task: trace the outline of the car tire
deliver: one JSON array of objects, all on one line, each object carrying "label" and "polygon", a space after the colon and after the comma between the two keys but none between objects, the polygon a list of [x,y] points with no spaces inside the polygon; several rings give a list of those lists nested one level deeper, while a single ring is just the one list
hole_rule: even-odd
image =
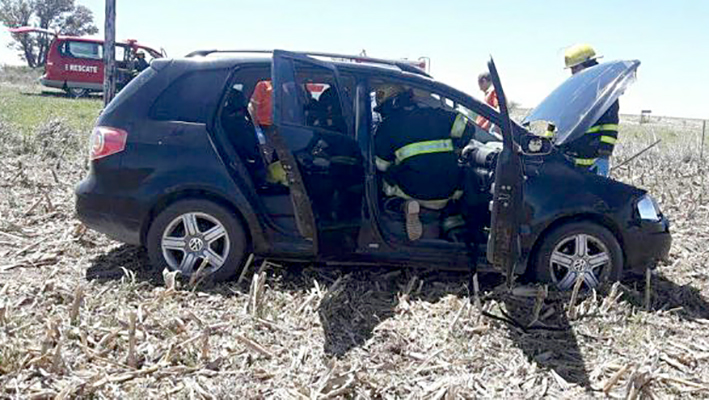
[{"label": "car tire", "polygon": [[623,253],[617,239],[608,229],[595,223],[587,221],[569,223],[556,228],[544,236],[534,257],[534,279],[540,282],[553,284],[558,290],[571,290],[574,286],[578,277],[582,274],[584,281],[583,286],[588,289],[597,288],[604,282],[620,280],[623,269]]},{"label": "car tire", "polygon": [[79,88],[67,88],[66,90],[68,95],[73,98],[80,98],[88,96],[88,94],[91,92],[87,89]]},{"label": "car tire", "polygon": [[240,273],[248,251],[248,240],[246,232],[239,218],[231,211],[209,200],[190,199],[180,201],[169,206],[159,213],[150,226],[147,236],[146,245],[152,265],[160,271],[166,268],[179,271],[184,277],[191,277],[206,260],[204,271],[216,282],[231,280]]}]

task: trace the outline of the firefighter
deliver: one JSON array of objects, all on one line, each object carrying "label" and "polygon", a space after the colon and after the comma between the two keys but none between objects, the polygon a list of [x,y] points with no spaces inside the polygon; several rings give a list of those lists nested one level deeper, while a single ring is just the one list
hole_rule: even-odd
[{"label": "firefighter", "polygon": [[149,67],[149,63],[145,60],[145,53],[139,50],[136,54],[135,69],[139,72],[141,72]]},{"label": "firefighter", "polygon": [[[609,173],[609,159],[613,151],[618,135],[619,111],[619,104],[617,99],[611,106],[586,132],[584,136],[567,145],[566,151],[573,157],[576,166],[590,169],[599,175],[607,177]],[[600,57],[589,44],[578,44],[568,48],[565,53],[565,62],[566,68],[571,70],[572,75],[578,74],[585,69],[597,65]]]},{"label": "firefighter", "polygon": [[375,138],[376,164],[378,170],[384,174],[384,191],[386,196],[403,198],[407,235],[411,241],[417,240],[422,236],[423,228],[419,216],[422,207],[432,210],[443,210],[451,200],[462,196],[461,185],[461,170],[458,165],[458,156],[456,150],[469,141],[474,131],[466,116],[442,109],[420,106],[415,102],[413,91],[396,84],[385,84],[376,89],[376,111],[381,115],[382,120],[377,129]]}]

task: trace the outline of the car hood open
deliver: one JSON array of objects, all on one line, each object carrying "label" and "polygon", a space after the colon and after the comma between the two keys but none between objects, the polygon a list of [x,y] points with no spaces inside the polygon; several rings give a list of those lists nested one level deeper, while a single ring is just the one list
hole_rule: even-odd
[{"label": "car hood open", "polygon": [[524,118],[523,125],[537,121],[543,121],[553,123],[556,127],[556,133],[553,140],[557,146],[574,140],[582,136],[608,109],[625,91],[628,86],[634,82],[637,69],[640,63],[637,59],[628,61],[615,61],[603,63],[585,70],[568,78]]}]

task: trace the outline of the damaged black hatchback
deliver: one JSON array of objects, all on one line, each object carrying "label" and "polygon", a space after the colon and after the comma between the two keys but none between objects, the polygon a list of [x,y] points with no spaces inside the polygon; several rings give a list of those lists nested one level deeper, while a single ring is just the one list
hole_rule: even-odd
[{"label": "damaged black hatchback", "polygon": [[[76,189],[78,216],[86,225],[120,241],[145,246],[155,268],[178,270],[187,277],[201,268],[221,281],[238,275],[249,254],[274,260],[364,265],[438,266],[442,269],[494,268],[510,277],[522,275],[568,290],[581,276],[588,287],[596,287],[601,281],[618,279],[624,271],[648,268],[667,256],[671,241],[668,222],[653,198],[643,190],[574,167],[560,149],[588,129],[623,92],[634,77],[639,61],[620,61],[601,64],[568,79],[519,125],[510,119],[499,77],[492,61],[489,68],[502,106],[499,112],[403,62],[336,55],[276,51],[261,59],[236,52],[227,58],[210,57],[207,52],[185,59],[157,60],[114,99],[102,113],[92,134],[91,171]],[[375,164],[374,138],[380,117],[373,108],[377,85],[398,84],[414,92],[421,107],[438,107],[466,116],[475,138],[459,158],[466,194],[457,202],[467,223],[454,235],[441,223],[441,211],[423,211],[424,237],[412,242],[405,234],[403,217],[392,209]],[[487,132],[473,122],[479,116],[499,127],[499,134]],[[535,125],[555,126],[553,138],[536,135]]]}]

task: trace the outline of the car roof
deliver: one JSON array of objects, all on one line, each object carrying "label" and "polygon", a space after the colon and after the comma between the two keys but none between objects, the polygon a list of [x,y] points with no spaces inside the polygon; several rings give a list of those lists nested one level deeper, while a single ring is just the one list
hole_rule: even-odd
[{"label": "car roof", "polygon": [[174,67],[187,70],[205,70],[214,69],[235,68],[241,66],[270,66],[272,59],[261,57],[257,58],[249,57],[182,57],[178,58],[166,58],[153,61],[153,64],[170,64]]},{"label": "car roof", "polygon": [[[206,57],[186,57],[173,59],[173,62],[186,68],[191,68],[207,69],[234,68],[240,66],[270,66],[272,59],[271,57],[227,56],[223,55],[216,57],[212,56]],[[334,64],[341,70],[370,75],[382,75],[397,76],[403,78],[421,78],[425,81],[433,82],[435,80],[425,75],[404,71],[393,65],[381,64],[370,62],[359,62],[331,61],[326,61]]]},{"label": "car roof", "polygon": [[[328,61],[337,66],[338,70],[373,77],[385,77],[399,80],[406,84],[416,84],[437,89],[443,94],[447,93],[450,95],[470,97],[473,101],[479,102],[471,96],[455,88],[426,75],[418,74],[401,70],[395,66],[383,64],[336,61]],[[160,69],[156,64],[173,64],[177,68],[185,71],[236,68],[241,66],[262,67],[271,67],[272,57],[254,56],[244,56],[222,55],[218,57],[210,56],[188,57],[169,59],[156,59],[151,64]]]}]

